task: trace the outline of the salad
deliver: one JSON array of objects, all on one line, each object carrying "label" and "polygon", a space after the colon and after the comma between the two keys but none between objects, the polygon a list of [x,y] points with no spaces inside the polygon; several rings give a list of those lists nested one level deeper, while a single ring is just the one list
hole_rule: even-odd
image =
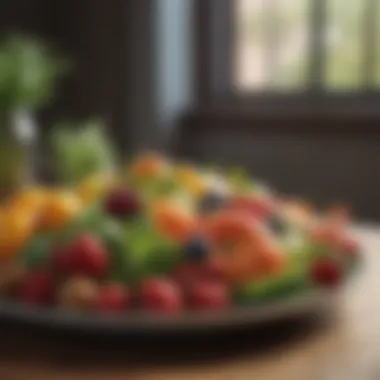
[{"label": "salad", "polygon": [[339,287],[348,277],[358,261],[359,249],[357,242],[347,233],[349,218],[347,210],[341,207],[319,214],[305,201],[284,198],[258,183],[242,170],[200,167],[187,163],[175,162],[159,154],[147,153],[137,157],[129,164],[116,171],[100,170],[67,187],[38,187],[22,189],[4,204],[0,213],[0,296],[35,307],[51,307],[98,313],[114,313],[127,314],[137,309],[148,313],[175,314],[203,311],[219,311],[241,305],[253,305],[291,296],[314,289]]}]

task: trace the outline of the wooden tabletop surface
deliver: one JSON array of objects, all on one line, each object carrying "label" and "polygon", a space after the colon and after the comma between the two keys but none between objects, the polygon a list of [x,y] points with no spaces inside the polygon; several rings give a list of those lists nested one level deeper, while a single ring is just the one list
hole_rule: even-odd
[{"label": "wooden tabletop surface", "polygon": [[214,336],[136,341],[124,337],[108,340],[98,337],[82,337],[53,333],[0,322],[0,380],[125,380],[249,380],[253,379],[312,380],[380,380],[380,227],[358,227],[355,232],[364,246],[365,260],[363,270],[345,292],[341,304],[336,305],[337,312],[323,318],[304,318],[254,329],[221,334]]}]

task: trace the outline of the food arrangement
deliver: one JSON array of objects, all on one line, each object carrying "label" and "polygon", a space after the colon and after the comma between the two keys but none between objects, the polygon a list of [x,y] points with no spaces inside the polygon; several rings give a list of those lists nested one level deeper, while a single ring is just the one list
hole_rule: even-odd
[{"label": "food arrangement", "polygon": [[168,315],[206,311],[220,311],[242,305],[253,305],[323,288],[337,288],[347,279],[359,260],[359,248],[357,243],[347,232],[349,217],[346,209],[339,207],[324,213],[317,213],[307,202],[282,197],[257,182],[242,170],[208,168],[172,161],[160,154],[146,153],[137,157],[129,164],[116,171],[103,170],[92,173],[71,186],[50,188],[41,186],[22,189],[5,202],[0,213],[0,296],[34,307],[51,307],[82,312],[108,313],[127,315],[135,310]]}]

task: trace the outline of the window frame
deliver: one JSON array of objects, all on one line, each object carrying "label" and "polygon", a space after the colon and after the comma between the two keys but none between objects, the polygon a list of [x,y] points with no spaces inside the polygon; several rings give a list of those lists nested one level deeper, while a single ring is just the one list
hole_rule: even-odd
[{"label": "window frame", "polygon": [[[349,92],[322,89],[322,81],[325,51],[319,37],[320,33],[314,33],[318,28],[322,28],[326,21],[326,0],[312,0],[312,6],[310,24],[312,38],[310,48],[310,87],[307,91],[301,90],[281,93],[270,91],[251,92],[241,93],[233,90],[232,81],[234,29],[234,15],[233,6],[234,0],[196,0],[195,28],[196,32],[195,41],[197,92],[197,98],[201,106],[211,105],[215,106],[248,108],[254,105],[260,106],[264,105],[295,106],[299,105],[345,107],[353,105],[360,105],[371,108],[379,104],[380,100],[380,86],[376,88],[370,85],[369,75],[365,74],[367,85],[362,90]],[[380,55],[373,54],[372,44],[380,41],[375,40],[377,36],[372,30],[373,37],[366,39],[367,43],[363,45],[363,67],[373,71],[378,61],[380,65]],[[372,22],[368,24],[365,32],[370,34],[375,22],[375,17],[372,17]],[[368,0],[373,5],[378,0]],[[371,12],[368,12],[367,17],[371,18]]]}]

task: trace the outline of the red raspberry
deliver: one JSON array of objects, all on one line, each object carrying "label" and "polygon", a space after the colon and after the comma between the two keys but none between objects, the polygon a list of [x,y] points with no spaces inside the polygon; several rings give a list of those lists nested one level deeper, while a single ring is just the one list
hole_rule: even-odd
[{"label": "red raspberry", "polygon": [[312,280],[315,284],[322,285],[328,287],[336,287],[342,282],[343,278],[343,273],[342,269],[337,262],[330,259],[320,259],[313,264],[310,271],[310,276]]},{"label": "red raspberry", "polygon": [[182,308],[182,294],[180,288],[176,284],[176,283],[168,279],[162,278],[152,278],[147,280],[142,286],[140,294],[140,302],[143,309],[166,314],[176,314],[180,312]]},{"label": "red raspberry", "polygon": [[109,260],[109,256],[101,241],[96,236],[85,234],[78,237],[67,253],[68,256],[63,261],[70,269],[71,273],[98,277],[103,276],[107,271]]},{"label": "red raspberry", "polygon": [[200,281],[194,284],[189,290],[187,296],[187,304],[190,309],[195,310],[222,310],[227,308],[230,306],[231,300],[230,292],[228,288],[225,284],[219,282],[211,281]]},{"label": "red raspberry", "polygon": [[43,305],[47,303],[52,299],[53,293],[53,281],[50,275],[43,271],[39,270],[28,274],[25,280],[20,289],[19,297],[23,301],[29,304],[34,305]]}]

